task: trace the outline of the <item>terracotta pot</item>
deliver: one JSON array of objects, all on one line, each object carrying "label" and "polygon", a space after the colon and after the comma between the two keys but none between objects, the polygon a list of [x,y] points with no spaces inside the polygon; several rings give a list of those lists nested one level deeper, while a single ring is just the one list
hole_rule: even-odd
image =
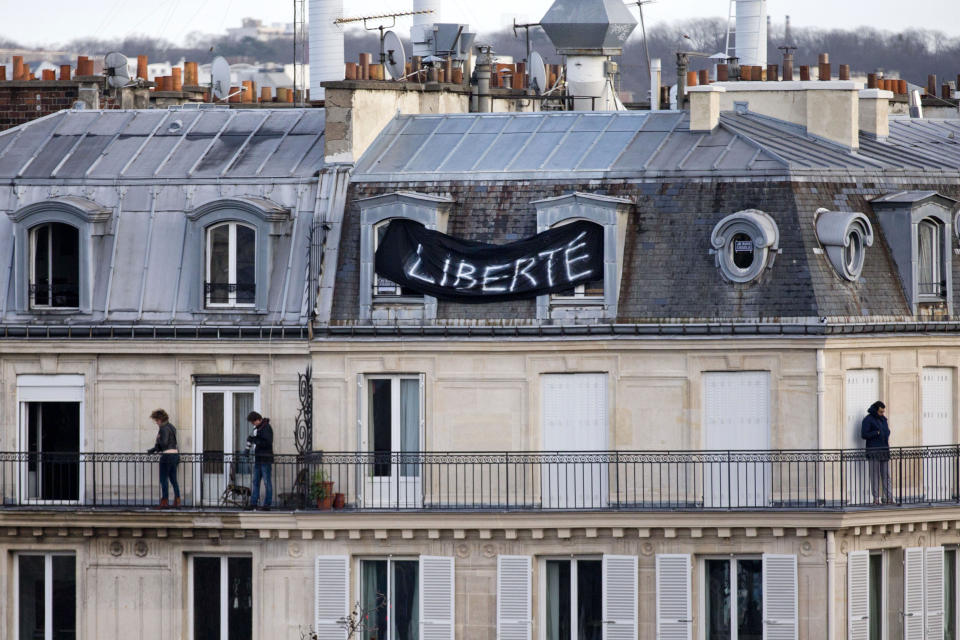
[{"label": "terracotta pot", "polygon": [[345,505],[345,494],[341,493],[334,494],[333,507],[335,509],[343,509]]},{"label": "terracotta pot", "polygon": [[317,505],[318,509],[323,510],[329,510],[332,508],[334,497],[332,494],[329,494],[325,497],[317,500]]}]

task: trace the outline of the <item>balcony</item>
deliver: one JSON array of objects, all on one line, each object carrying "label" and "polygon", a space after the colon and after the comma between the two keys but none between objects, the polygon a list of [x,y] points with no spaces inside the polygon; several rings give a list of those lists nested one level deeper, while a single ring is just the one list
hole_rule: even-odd
[{"label": "balcony", "polygon": [[[892,448],[883,461],[862,450],[695,451],[677,452],[632,451],[539,453],[534,452],[420,453],[315,453],[307,455],[277,455],[273,465],[274,509],[313,510],[333,507],[334,494],[342,494],[335,507],[347,511],[687,511],[834,511],[960,504],[960,446]],[[122,510],[152,507],[159,501],[158,455],[124,453],[17,453],[0,453],[0,491],[3,508],[36,509],[95,509]],[[249,502],[253,459],[246,455],[181,453],[178,474],[183,510],[238,510]],[[885,463],[890,471],[891,502],[878,505],[871,489],[871,473]]]}]

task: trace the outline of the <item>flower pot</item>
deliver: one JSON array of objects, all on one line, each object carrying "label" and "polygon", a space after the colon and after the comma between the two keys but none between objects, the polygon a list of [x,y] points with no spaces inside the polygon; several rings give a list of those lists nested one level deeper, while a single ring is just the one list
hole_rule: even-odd
[{"label": "flower pot", "polygon": [[317,505],[318,509],[323,510],[329,510],[332,508],[334,497],[332,494],[328,494],[328,495],[324,497],[317,500]]},{"label": "flower pot", "polygon": [[330,496],[334,496],[334,481],[324,481],[322,483],[324,495]]},{"label": "flower pot", "polygon": [[345,505],[345,494],[341,493],[334,494],[333,507],[335,509],[343,509]]}]

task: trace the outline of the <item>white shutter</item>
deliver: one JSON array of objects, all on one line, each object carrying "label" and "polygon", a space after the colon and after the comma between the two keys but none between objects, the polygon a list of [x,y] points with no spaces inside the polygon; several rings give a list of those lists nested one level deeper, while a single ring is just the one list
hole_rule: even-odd
[{"label": "white shutter", "polygon": [[924,554],[924,548],[917,547],[904,549],[904,594],[903,617],[904,640],[924,640],[924,580],[923,576]]},{"label": "white shutter", "polygon": [[637,640],[638,581],[638,562],[636,556],[603,555],[603,640]]},{"label": "white shutter", "polygon": [[453,640],[455,623],[454,618],[454,557],[420,556],[420,579],[421,583],[420,604],[420,640]]},{"label": "white shutter", "polygon": [[797,560],[795,555],[763,554],[763,640],[798,640],[798,613]]},{"label": "white shutter", "polygon": [[344,618],[349,616],[349,556],[317,556],[315,563],[315,614],[314,627],[319,640],[345,640],[347,636]]},{"label": "white shutter", "polygon": [[868,407],[874,402],[880,399],[880,371],[876,369],[862,369],[858,370],[847,370],[845,378],[845,410],[847,426],[843,446],[849,448],[863,448],[864,442],[860,436],[861,422],[867,414]]},{"label": "white shutter", "polygon": [[497,639],[502,640],[531,640],[531,556],[510,556],[500,555],[498,560],[497,603]]},{"label": "white shutter", "polygon": [[954,392],[954,377],[952,368],[942,367],[925,367],[922,371],[922,441],[924,446],[952,445],[954,441],[953,408]]},{"label": "white shutter", "polygon": [[690,640],[692,636],[691,593],[691,556],[687,554],[657,554],[656,559],[656,591],[657,640]]},{"label": "white shutter", "polygon": [[869,552],[865,551],[848,552],[847,568],[848,612],[848,640],[869,640],[870,621],[869,616]]},{"label": "white shutter", "polygon": [[924,550],[925,556],[924,576],[925,582],[925,612],[926,640],[943,640],[944,636],[944,556],[943,547],[929,547]]},{"label": "white shutter", "polygon": [[704,398],[703,402],[705,431],[704,438],[705,448],[713,450],[736,450],[769,449],[770,429],[770,373],[766,371],[749,371],[745,372],[705,372],[702,379]]}]

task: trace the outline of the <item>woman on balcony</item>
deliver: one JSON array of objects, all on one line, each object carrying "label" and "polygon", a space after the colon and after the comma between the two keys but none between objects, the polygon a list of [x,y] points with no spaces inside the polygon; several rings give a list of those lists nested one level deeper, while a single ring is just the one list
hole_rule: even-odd
[{"label": "woman on balcony", "polygon": [[180,490],[177,478],[177,469],[179,462],[179,455],[177,447],[176,428],[170,423],[168,414],[162,409],[157,409],[151,413],[150,417],[155,422],[159,429],[156,439],[155,446],[146,452],[150,454],[160,453],[159,470],[159,478],[161,489],[161,499],[159,507],[164,508],[169,506],[168,481],[174,488],[174,507],[179,507],[181,502]]},{"label": "woman on balcony", "polygon": [[875,504],[881,504],[880,488],[882,484],[883,502],[892,503],[891,492],[891,483],[889,473],[889,441],[890,431],[887,419],[885,415],[885,404],[881,401],[876,401],[868,409],[868,414],[863,420],[861,426],[861,436],[866,442],[866,453],[870,468],[871,488]]}]

